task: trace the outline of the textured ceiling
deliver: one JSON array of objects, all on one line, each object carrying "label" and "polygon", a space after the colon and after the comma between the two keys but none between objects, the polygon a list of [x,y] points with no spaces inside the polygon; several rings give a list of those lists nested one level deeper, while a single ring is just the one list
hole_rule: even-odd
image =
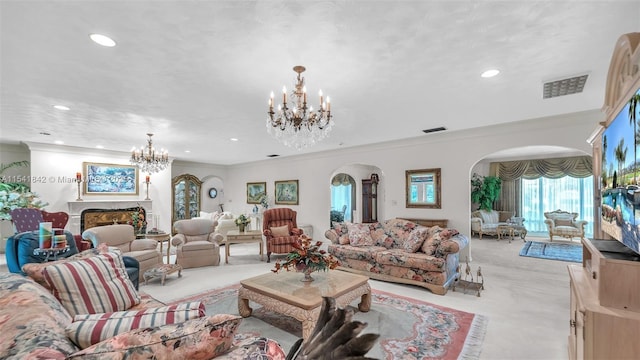
[{"label": "textured ceiling", "polygon": [[[108,150],[125,151],[144,144],[147,132],[155,133],[155,146],[167,148],[175,159],[221,164],[233,164],[265,159],[268,154],[290,155],[300,153],[280,144],[265,132],[268,93],[294,85],[293,65],[304,65],[309,95],[321,90],[331,96],[335,127],[327,139],[302,153],[422,136],[422,129],[444,126],[451,131],[600,108],[603,101],[606,76],[614,44],[620,35],[640,30],[640,1],[199,1],[0,1],[0,142],[15,143],[22,141],[50,143],[60,139],[67,145],[93,148],[100,144]],[[590,74],[583,93],[542,100],[543,82],[585,73]],[[111,49],[90,42],[89,33],[107,34],[119,44]],[[496,66],[502,74],[490,79],[480,79],[480,72]],[[72,108],[65,112],[51,108],[58,103]],[[310,96],[312,106],[318,107],[316,96]]]}]

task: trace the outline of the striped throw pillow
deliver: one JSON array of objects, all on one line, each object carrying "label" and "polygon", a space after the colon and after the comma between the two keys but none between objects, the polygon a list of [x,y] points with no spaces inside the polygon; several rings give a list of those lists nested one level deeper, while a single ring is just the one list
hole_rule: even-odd
[{"label": "striped throw pillow", "polygon": [[160,326],[164,325],[178,323],[205,316],[205,305],[200,302],[189,302],[185,303],[162,307],[147,309],[139,311],[125,311],[100,314],[76,315],[73,323],[66,328],[66,334],[76,345],[83,349],[117,335],[135,329]]},{"label": "striped throw pillow", "polygon": [[104,253],[84,259],[66,262],[46,267],[43,271],[44,276],[53,294],[67,310],[71,315],[103,313],[126,310],[140,302],[140,297],[128,276],[121,255],[114,253]]}]

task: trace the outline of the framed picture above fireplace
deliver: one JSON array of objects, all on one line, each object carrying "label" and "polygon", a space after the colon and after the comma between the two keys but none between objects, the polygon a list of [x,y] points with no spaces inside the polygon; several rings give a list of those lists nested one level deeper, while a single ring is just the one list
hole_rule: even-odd
[{"label": "framed picture above fireplace", "polygon": [[84,193],[88,195],[139,195],[139,172],[137,167],[130,165],[126,165],[83,162],[84,182]]}]

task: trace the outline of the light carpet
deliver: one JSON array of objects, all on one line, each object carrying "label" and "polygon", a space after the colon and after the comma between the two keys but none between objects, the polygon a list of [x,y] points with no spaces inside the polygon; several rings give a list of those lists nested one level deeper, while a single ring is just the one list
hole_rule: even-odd
[{"label": "light carpet", "polygon": [[547,242],[527,241],[524,245],[520,252],[519,256],[533,257],[545,259],[566,261],[582,263],[582,246],[577,244],[555,243]]},{"label": "light carpet", "polygon": [[[474,314],[372,289],[372,305],[369,313],[358,312],[356,306],[354,319],[369,323],[364,333],[379,333],[381,336],[374,348],[370,350],[367,356],[384,359],[479,359],[488,321],[486,316]],[[302,332],[301,324],[295,319],[263,309],[257,304],[251,302],[253,312],[251,317],[243,319],[239,331],[239,338],[258,335],[270,337],[278,341],[287,353]],[[184,298],[172,301],[171,304],[187,301],[201,301],[206,304],[207,314],[226,313],[238,315],[237,301],[238,283],[230,286],[212,290]]]}]

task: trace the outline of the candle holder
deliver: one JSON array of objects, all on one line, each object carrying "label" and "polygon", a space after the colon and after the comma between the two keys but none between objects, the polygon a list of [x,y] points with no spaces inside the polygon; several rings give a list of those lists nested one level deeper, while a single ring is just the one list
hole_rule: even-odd
[{"label": "candle holder", "polygon": [[76,178],[77,188],[77,197],[76,201],[83,201],[83,199],[81,197],[81,185],[83,181],[84,180],[80,179]]},{"label": "candle holder", "polygon": [[152,200],[149,197],[149,186],[151,183],[151,182],[147,180],[144,182],[146,186],[146,196],[145,200]]}]

